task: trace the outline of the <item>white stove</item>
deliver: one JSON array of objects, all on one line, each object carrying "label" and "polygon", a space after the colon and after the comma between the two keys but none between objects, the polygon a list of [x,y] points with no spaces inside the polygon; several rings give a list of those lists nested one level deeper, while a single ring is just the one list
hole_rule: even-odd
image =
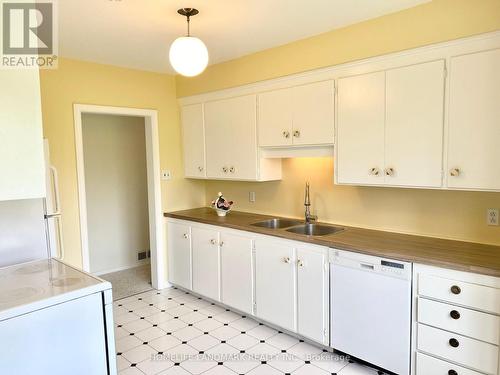
[{"label": "white stove", "polygon": [[[85,375],[90,374],[115,375],[116,371],[113,325],[111,283],[110,283],[78,270],[55,259],[28,262],[0,269],[0,347],[0,363],[2,363],[2,373],[17,374]],[[30,353],[30,361],[25,361],[26,353]]]}]

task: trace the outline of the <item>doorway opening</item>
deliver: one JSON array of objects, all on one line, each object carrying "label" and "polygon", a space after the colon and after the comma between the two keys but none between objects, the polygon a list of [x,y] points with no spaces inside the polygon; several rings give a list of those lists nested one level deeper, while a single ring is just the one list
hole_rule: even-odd
[{"label": "doorway opening", "polygon": [[163,224],[161,200],[157,115],[156,111],[126,108],[82,105],[75,105],[74,108],[81,237],[83,270],[102,277],[113,284],[114,299],[119,299],[151,288],[162,289],[165,285],[164,279]]}]

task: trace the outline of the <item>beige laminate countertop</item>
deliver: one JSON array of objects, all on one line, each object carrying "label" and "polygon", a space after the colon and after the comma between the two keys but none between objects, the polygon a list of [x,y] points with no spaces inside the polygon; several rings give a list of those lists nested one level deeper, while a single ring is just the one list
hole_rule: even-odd
[{"label": "beige laminate countertop", "polygon": [[[275,217],[267,215],[232,211],[225,217],[218,217],[212,209],[204,207],[167,213],[163,216],[179,219],[214,225],[273,236],[345,250],[349,250],[371,255],[436,266],[500,277],[500,246],[489,245],[405,234],[343,226],[346,230],[333,234],[314,237],[291,233],[281,229],[272,229],[253,226],[250,224]],[[324,225],[333,225],[328,223]]]}]

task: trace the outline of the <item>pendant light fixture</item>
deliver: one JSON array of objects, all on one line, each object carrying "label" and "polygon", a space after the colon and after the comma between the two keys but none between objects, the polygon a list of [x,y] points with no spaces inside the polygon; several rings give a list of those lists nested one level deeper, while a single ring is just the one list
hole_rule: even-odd
[{"label": "pendant light fixture", "polygon": [[193,8],[183,8],[176,11],[187,18],[187,36],[177,38],[170,47],[169,56],[170,63],[176,72],[184,76],[191,77],[198,75],[203,72],[208,64],[208,60],[209,58],[207,49],[204,43],[200,39],[190,35],[190,17],[197,15],[199,11]]}]

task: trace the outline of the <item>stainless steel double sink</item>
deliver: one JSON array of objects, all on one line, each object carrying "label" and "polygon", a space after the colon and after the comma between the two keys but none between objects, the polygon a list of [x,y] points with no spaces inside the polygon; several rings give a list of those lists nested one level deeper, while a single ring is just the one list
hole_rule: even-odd
[{"label": "stainless steel double sink", "polygon": [[312,223],[304,223],[303,221],[291,219],[286,219],[274,218],[250,224],[253,226],[271,229],[283,229],[288,232],[308,236],[322,236],[339,232],[345,229],[344,228],[331,225],[320,224]]}]

